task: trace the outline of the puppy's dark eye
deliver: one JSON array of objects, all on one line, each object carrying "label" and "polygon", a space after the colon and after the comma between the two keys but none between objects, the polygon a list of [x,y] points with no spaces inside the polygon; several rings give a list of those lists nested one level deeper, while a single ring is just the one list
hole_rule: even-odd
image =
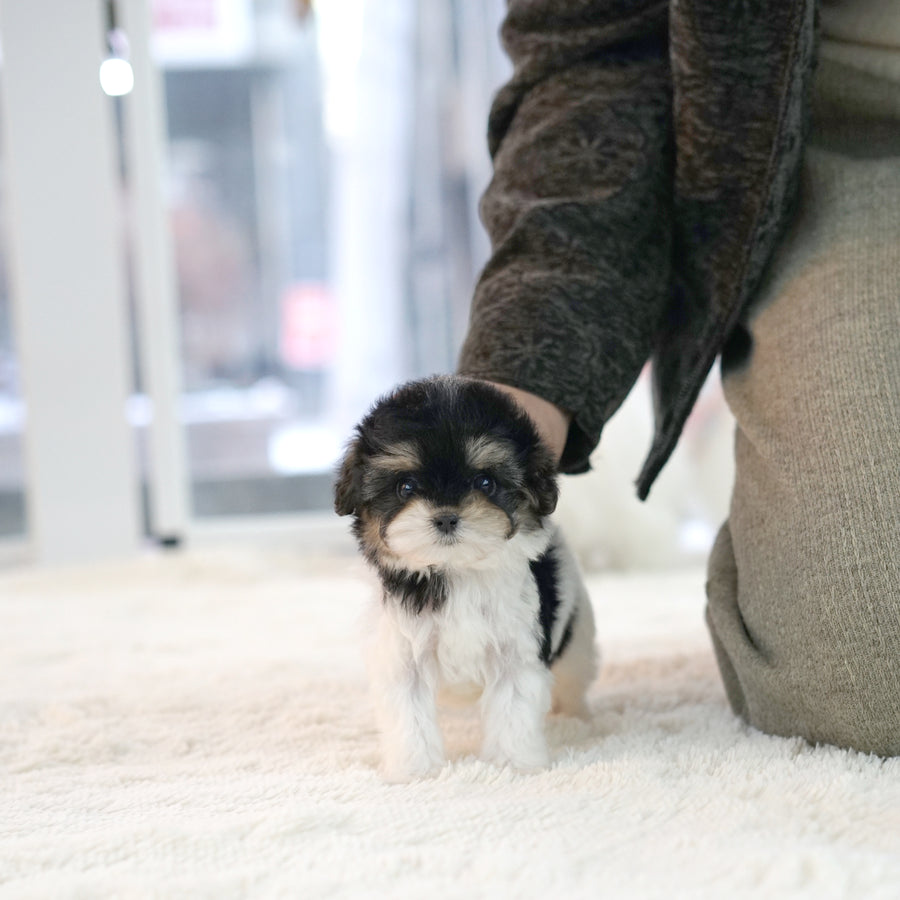
[{"label": "puppy's dark eye", "polygon": [[411,478],[405,478],[398,481],[396,490],[399,497],[404,500],[408,499],[416,493],[418,486],[415,480]]},{"label": "puppy's dark eye", "polygon": [[483,473],[479,473],[473,480],[473,488],[489,496],[493,495],[496,490],[496,482],[492,477]]}]

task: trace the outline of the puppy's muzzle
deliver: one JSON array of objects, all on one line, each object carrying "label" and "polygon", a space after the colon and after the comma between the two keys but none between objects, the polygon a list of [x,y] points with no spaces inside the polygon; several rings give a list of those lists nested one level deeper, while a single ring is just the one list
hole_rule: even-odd
[{"label": "puppy's muzzle", "polygon": [[446,536],[450,536],[454,534],[459,524],[459,516],[451,512],[441,512],[434,516],[432,520],[433,524],[437,531]]}]

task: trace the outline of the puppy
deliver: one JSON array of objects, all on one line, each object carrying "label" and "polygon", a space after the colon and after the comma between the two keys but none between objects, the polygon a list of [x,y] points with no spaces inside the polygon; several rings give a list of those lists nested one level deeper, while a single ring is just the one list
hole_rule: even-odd
[{"label": "puppy", "polygon": [[549,763],[543,725],[548,710],[585,717],[585,692],[597,669],[592,608],[572,554],[548,517],[557,503],[556,467],[527,415],[506,394],[482,382],[450,375],[408,383],[377,403],[359,425],[343,459],[335,487],[336,513],[354,516],[353,529],[363,554],[380,578],[383,594],[375,615],[369,667],[388,780],[403,781],[435,773],[446,760],[435,707],[438,690],[480,699],[484,759],[526,771]]}]

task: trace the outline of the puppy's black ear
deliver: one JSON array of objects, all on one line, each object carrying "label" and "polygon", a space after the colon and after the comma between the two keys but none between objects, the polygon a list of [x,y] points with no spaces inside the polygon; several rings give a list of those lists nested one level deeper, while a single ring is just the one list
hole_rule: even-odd
[{"label": "puppy's black ear", "polygon": [[364,458],[359,439],[350,444],[341,463],[334,487],[334,508],[336,513],[341,516],[353,514],[359,505],[364,467]]},{"label": "puppy's black ear", "polygon": [[550,455],[542,446],[535,449],[529,460],[525,481],[525,488],[528,498],[539,517],[552,514],[556,508],[559,494],[557,478],[557,468]]}]

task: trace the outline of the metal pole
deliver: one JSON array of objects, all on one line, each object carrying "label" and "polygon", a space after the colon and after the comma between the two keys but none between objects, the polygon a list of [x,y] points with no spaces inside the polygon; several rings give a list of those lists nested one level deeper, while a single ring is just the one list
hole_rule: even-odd
[{"label": "metal pole", "polygon": [[108,558],[134,552],[138,546],[139,508],[133,436],[124,417],[129,380],[122,246],[110,100],[101,92],[98,72],[103,59],[105,24],[99,0],[6,0],[0,3],[0,33],[3,39],[2,93],[9,207],[9,256],[14,318],[27,414],[25,441],[26,487],[30,535],[39,562],[62,563]]},{"label": "metal pole", "polygon": [[181,380],[179,340],[177,282],[173,259],[172,237],[164,195],[166,133],[160,76],[150,56],[150,12],[147,0],[117,0],[121,25],[129,40],[130,62],[134,72],[134,89],[123,99],[132,219],[132,243],[135,301],[143,385],[150,400],[152,411],[148,440],[149,514],[152,535],[164,543],[177,543],[186,535],[189,519],[189,487],[183,427],[178,414]]}]

